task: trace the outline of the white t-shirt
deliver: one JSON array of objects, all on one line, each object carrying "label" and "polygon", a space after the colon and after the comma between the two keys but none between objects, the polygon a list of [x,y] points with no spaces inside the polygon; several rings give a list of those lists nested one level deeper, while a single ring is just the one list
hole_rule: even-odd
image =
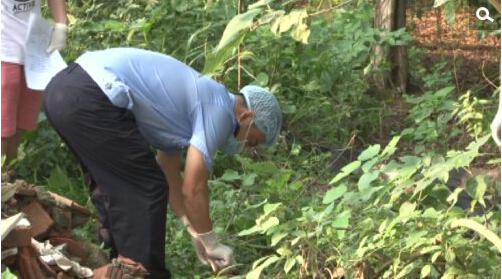
[{"label": "white t-shirt", "polygon": [[26,40],[26,35],[28,21],[30,12],[40,15],[41,13],[41,0],[1,0],[1,61],[15,63],[24,64],[24,47]]}]

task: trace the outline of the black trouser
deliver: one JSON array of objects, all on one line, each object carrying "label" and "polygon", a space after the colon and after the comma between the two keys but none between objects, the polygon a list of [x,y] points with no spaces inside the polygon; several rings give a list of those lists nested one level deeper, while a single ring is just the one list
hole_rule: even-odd
[{"label": "black trouser", "polygon": [[84,170],[90,174],[89,188],[92,200],[99,212],[100,234],[112,247],[116,253],[142,263],[152,275],[148,278],[170,278],[170,273],[165,267],[165,239],[168,192],[166,179],[147,143],[139,132],[133,114],[128,110],[115,107],[92,79],[79,65],[74,63],[56,75],[50,82],[45,90],[43,101],[43,109],[50,123],[67,144],[83,166]]}]

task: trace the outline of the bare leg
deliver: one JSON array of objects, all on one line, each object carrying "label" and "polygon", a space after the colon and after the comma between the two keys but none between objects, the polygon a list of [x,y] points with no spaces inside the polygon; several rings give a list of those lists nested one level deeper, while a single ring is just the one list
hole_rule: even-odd
[{"label": "bare leg", "polygon": [[9,137],[2,137],[1,140],[1,154],[6,156],[5,161],[5,166],[8,166],[11,161],[17,157],[17,151],[22,138],[23,132],[22,130],[17,130],[15,134]]}]

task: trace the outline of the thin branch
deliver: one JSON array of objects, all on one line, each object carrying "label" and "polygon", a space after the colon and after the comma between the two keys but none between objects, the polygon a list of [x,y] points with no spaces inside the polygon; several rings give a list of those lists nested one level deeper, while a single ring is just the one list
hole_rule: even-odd
[{"label": "thin branch", "polygon": [[332,7],[331,8],[319,11],[309,14],[308,13],[308,17],[310,17],[318,15],[327,13],[342,7],[350,3],[351,2],[353,2],[353,0],[349,0],[349,1],[342,3],[336,6]]},{"label": "thin branch", "polygon": [[457,92],[460,96],[460,88],[458,80],[456,65],[457,53],[458,50],[459,52],[459,49],[457,49],[454,51],[453,66],[454,74],[457,90]]},{"label": "thin branch", "polygon": [[414,41],[412,44],[413,46],[421,48],[425,48],[434,50],[439,49],[451,50],[455,50],[457,49],[470,51],[485,50],[495,50],[500,49],[501,45],[479,45],[459,44],[455,43],[455,44],[442,43],[430,44],[425,43],[421,43]]},{"label": "thin branch", "polygon": [[483,60],[482,69],[482,74],[485,80],[496,89],[496,88],[500,87],[498,86],[489,79],[485,74],[485,73],[484,69],[486,60]]},{"label": "thin branch", "polygon": [[[241,88],[241,50],[240,43],[237,49],[237,76],[238,74],[237,81],[237,90],[240,90]],[[237,0],[237,14],[240,14],[241,10],[241,0]]]}]

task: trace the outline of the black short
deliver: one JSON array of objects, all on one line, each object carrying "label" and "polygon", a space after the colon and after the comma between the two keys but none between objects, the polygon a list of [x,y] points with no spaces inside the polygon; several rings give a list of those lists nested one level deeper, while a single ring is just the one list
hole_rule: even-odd
[{"label": "black short", "polygon": [[88,74],[77,64],[73,63],[56,75],[47,86],[43,98],[43,109],[50,123],[66,143],[92,178],[93,182],[99,190],[99,196],[93,195],[92,199],[102,217],[103,225],[108,228],[118,253],[142,263],[153,274],[148,278],[170,278],[169,272],[165,267],[165,229],[168,198],[168,189],[166,180],[148,144],[138,130],[134,116],[129,110],[115,107]]}]

